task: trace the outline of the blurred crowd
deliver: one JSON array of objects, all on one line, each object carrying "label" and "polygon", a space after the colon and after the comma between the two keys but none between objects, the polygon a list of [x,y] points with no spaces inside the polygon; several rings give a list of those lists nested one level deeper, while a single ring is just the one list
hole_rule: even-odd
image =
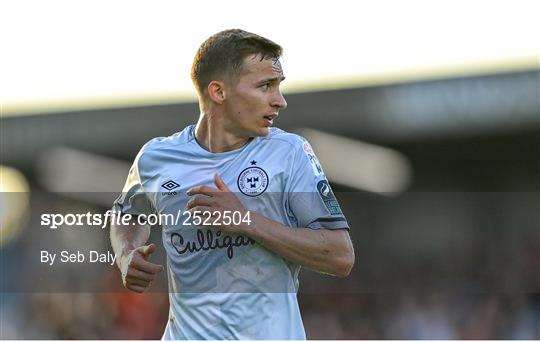
[{"label": "blurred crowd", "polygon": [[515,295],[491,293],[475,294],[427,293],[398,292],[398,293],[345,295],[341,294],[321,296],[300,296],[304,315],[304,323],[310,339],[429,339],[464,339],[468,340],[485,339],[523,339],[532,340],[540,338],[540,296],[521,294]]},{"label": "blurred crowd", "polygon": [[[540,295],[519,295],[499,294],[453,295],[449,293],[403,293],[367,294],[335,294],[299,295],[304,324],[309,339],[468,339],[519,339],[534,340],[540,338]],[[2,314],[4,322],[2,335],[3,339],[160,339],[167,320],[168,306],[167,295],[163,292],[140,295],[119,290],[111,293],[31,294],[3,294]]]}]

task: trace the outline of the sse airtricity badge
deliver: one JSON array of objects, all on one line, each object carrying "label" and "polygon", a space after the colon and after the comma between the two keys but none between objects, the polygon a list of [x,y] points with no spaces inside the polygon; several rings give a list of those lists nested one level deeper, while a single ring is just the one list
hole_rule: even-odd
[{"label": "sse airtricity badge", "polygon": [[342,215],[342,211],[330,187],[330,186],[326,180],[322,180],[318,182],[317,187],[320,196],[331,215]]},{"label": "sse airtricity badge", "polygon": [[262,168],[258,167],[248,167],[241,172],[238,178],[237,183],[239,190],[244,194],[248,196],[253,197],[257,196],[261,194],[267,189],[268,185],[268,176]]}]

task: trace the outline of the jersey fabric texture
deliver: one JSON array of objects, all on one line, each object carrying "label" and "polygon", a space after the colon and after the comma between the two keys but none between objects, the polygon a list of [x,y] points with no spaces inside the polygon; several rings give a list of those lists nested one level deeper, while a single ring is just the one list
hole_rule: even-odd
[{"label": "jersey fabric texture", "polygon": [[[214,174],[219,174],[230,189],[248,209],[293,229],[300,227],[315,229],[350,229],[332,192],[321,167],[308,142],[304,138],[273,127],[267,136],[254,138],[239,149],[222,153],[211,153],[200,146],[195,138],[193,125],[169,137],[154,139],[145,144],[135,159],[122,193],[114,204],[114,211],[132,215],[153,214],[175,216],[184,211],[190,198],[185,192],[193,186],[204,185],[214,187]],[[285,260],[246,236],[226,234],[214,227],[189,225],[189,220],[162,224],[162,238],[167,257],[170,308],[169,319],[162,339],[306,339],[297,299],[299,266]]]}]

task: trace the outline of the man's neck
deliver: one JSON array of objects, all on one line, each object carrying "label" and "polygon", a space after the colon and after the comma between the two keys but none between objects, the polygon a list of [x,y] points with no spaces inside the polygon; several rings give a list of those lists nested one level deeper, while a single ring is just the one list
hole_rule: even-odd
[{"label": "man's neck", "polygon": [[235,150],[245,145],[251,139],[246,137],[242,137],[236,134],[227,131],[223,121],[219,116],[203,113],[202,112],[195,128],[195,137],[200,146],[212,153],[220,153]]}]

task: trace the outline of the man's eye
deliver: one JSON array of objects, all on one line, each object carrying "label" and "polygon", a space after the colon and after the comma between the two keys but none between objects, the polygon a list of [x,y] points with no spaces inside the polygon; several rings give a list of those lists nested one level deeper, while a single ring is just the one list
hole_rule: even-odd
[{"label": "man's eye", "polygon": [[262,85],[262,89],[264,90],[268,90],[270,88],[270,84],[268,83],[266,83]]}]

